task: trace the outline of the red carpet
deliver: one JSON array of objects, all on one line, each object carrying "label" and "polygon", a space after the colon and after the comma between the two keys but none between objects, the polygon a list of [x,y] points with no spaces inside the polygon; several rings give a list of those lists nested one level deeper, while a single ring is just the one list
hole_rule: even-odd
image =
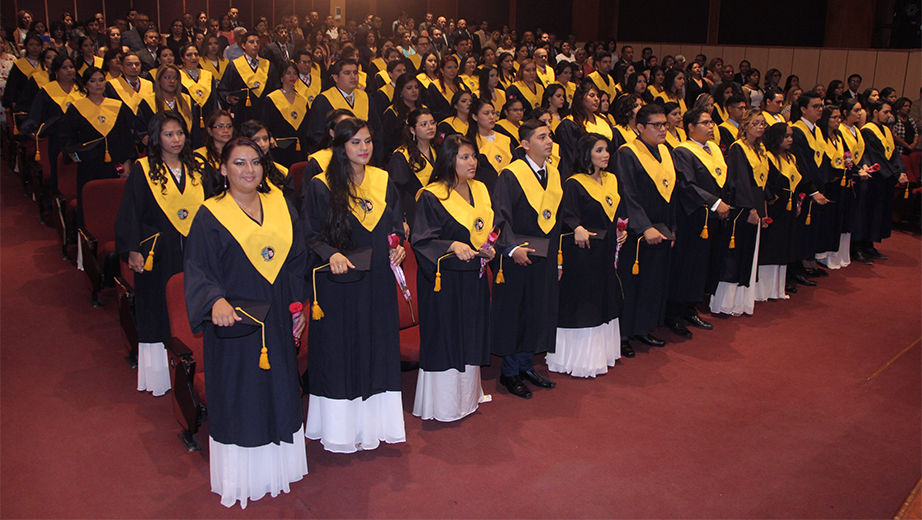
[{"label": "red carpet", "polygon": [[[250,503],[246,510],[224,508],[210,491],[206,425],[197,437],[206,450],[187,454],[178,440],[170,395],[160,398],[136,392],[136,374],[124,362],[113,291],[102,293],[103,308],[92,309],[83,274],[59,258],[53,231],[38,224],[35,206],[23,196],[15,176],[0,174],[2,289],[0,352],[0,515],[4,518],[285,518],[292,517],[457,518],[893,518],[922,474],[922,402],[919,238],[898,232],[881,247],[891,258],[870,267],[855,264],[794,295],[790,301],[757,304],[755,317],[715,319],[715,330],[697,332],[693,341],[676,341],[661,349],[638,349],[638,354],[596,380],[576,380],[557,375],[558,387],[525,401],[497,389],[498,362],[484,372],[484,388],[495,400],[457,424],[423,423],[411,415],[416,372],[403,376],[408,442],[354,455],[330,455],[316,442],[308,442],[309,476],[291,486],[291,493]],[[905,353],[868,381],[872,376],[904,349]]]}]

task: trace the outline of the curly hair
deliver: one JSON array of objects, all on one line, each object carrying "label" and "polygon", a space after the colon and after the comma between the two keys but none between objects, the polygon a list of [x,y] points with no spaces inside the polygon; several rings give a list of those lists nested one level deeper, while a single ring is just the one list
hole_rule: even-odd
[{"label": "curly hair", "polygon": [[370,129],[367,122],[357,118],[346,118],[337,123],[334,129],[334,135],[331,145],[333,154],[329,165],[324,173],[330,192],[330,205],[321,235],[325,241],[335,248],[342,250],[348,250],[353,248],[351,217],[352,213],[352,205],[362,203],[356,193],[356,188],[353,178],[353,166],[346,153],[345,146],[361,129]]},{"label": "curly hair", "polygon": [[198,184],[192,172],[196,172],[202,175],[204,171],[204,164],[195,158],[191,146],[191,138],[186,128],[184,118],[174,111],[161,111],[153,116],[148,125],[148,133],[149,137],[147,149],[147,154],[149,166],[149,171],[148,175],[153,183],[161,187],[161,193],[166,194],[167,178],[167,168],[162,161],[162,144],[160,140],[160,135],[163,127],[171,121],[179,125],[186,137],[183,147],[179,154],[179,158],[183,166],[183,170],[193,184]]}]

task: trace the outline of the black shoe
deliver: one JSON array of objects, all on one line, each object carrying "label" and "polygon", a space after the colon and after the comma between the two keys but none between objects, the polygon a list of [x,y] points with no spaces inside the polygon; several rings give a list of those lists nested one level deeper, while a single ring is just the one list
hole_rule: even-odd
[{"label": "black shoe", "polygon": [[500,383],[505,386],[510,393],[516,396],[526,399],[530,399],[533,394],[525,385],[519,376],[508,377],[501,374],[500,379]]},{"label": "black shoe", "polygon": [[888,259],[888,256],[879,252],[875,247],[872,246],[865,249],[864,252],[865,256],[870,257],[868,258],[875,259],[884,260]]},{"label": "black shoe", "polygon": [[693,333],[684,325],[680,323],[671,323],[673,324],[668,324],[668,328],[675,334],[683,338],[688,339],[692,339]]},{"label": "black shoe", "polygon": [[791,278],[797,283],[807,286],[816,286],[817,282],[811,280],[807,280],[802,274],[796,274]]},{"label": "black shoe", "polygon": [[632,337],[637,341],[649,346],[656,347],[662,347],[666,345],[666,342],[655,337],[650,334],[645,334],[643,335],[639,335]]},{"label": "black shoe", "polygon": [[805,267],[804,269],[803,276],[811,278],[815,278],[823,275],[819,274],[820,269]]},{"label": "black shoe", "polygon": [[787,280],[785,288],[785,292],[795,294],[798,292],[795,282],[791,280]]},{"label": "black shoe", "polygon": [[827,271],[824,269],[819,267],[814,270],[815,271],[815,275],[813,276],[820,277],[828,277],[829,275]]},{"label": "black shoe", "polygon": [[696,315],[691,317],[684,317],[683,320],[688,324],[694,327],[699,328],[705,330],[713,330],[713,325],[701,319],[699,315]]},{"label": "black shoe", "polygon": [[855,251],[851,252],[850,257],[851,260],[865,265],[873,265],[874,263],[865,253],[860,250]]},{"label": "black shoe", "polygon": [[635,352],[628,341],[621,341],[621,353],[623,357],[631,358],[635,357]]},{"label": "black shoe", "polygon": [[534,369],[520,372],[519,376],[522,378],[539,387],[546,388],[552,388],[556,387],[556,383],[538,373]]}]

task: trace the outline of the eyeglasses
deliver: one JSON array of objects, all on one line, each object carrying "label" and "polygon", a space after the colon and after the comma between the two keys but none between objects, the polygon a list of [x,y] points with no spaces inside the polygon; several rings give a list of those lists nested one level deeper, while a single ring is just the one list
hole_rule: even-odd
[{"label": "eyeglasses", "polygon": [[419,122],[414,126],[424,128],[433,127],[437,126],[435,122],[433,121],[422,121],[424,122]]},{"label": "eyeglasses", "polygon": [[510,112],[524,112],[524,108],[508,108],[510,109],[506,109]]},{"label": "eyeglasses", "polygon": [[228,130],[233,128],[233,124],[217,124],[212,127],[214,129],[222,129],[220,130],[228,129]]},{"label": "eyeglasses", "polygon": [[651,127],[655,129],[656,130],[660,130],[666,127],[667,123],[668,122],[650,122],[643,126]]},{"label": "eyeglasses", "polygon": [[701,125],[711,127],[715,125],[715,124],[713,120],[709,120],[707,121],[702,121],[695,124],[697,125]]}]

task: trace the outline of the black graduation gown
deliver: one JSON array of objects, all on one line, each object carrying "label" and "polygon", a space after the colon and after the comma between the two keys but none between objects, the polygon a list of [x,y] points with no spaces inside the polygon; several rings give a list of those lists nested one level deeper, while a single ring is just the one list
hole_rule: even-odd
[{"label": "black graduation gown", "polygon": [[[145,98],[140,101],[137,112],[134,118],[134,129],[137,141],[140,147],[143,138],[148,135],[148,126],[155,113],[156,107],[151,105],[153,98]],[[191,112],[190,120],[186,123],[187,139],[191,139],[193,148],[195,147],[195,141],[194,132],[202,116],[199,106],[191,102],[191,98],[185,97],[189,94],[183,94],[190,108]],[[181,115],[178,104],[178,98],[176,98],[176,108],[172,109],[165,107],[166,110],[171,110]]]},{"label": "black graduation gown", "polygon": [[576,245],[572,234],[562,238],[563,271],[559,286],[559,298],[557,327],[562,328],[590,328],[600,326],[620,316],[623,304],[622,285],[614,266],[614,258],[617,246],[617,220],[627,215],[623,205],[619,204],[613,221],[609,219],[601,203],[594,199],[576,179],[571,178],[564,183],[564,195],[560,207],[561,233],[572,233],[579,225],[591,232],[605,231],[604,239],[590,238],[590,247],[583,249]]},{"label": "black graduation gown", "polygon": [[[388,163],[387,171],[398,192],[402,214],[408,224],[413,225],[417,207],[416,195],[424,185],[409,164],[407,159],[400,151],[392,155]],[[434,148],[431,152],[434,161],[435,157]]]},{"label": "black graduation gown", "polygon": [[[115,225],[116,237],[116,251],[126,263],[129,251],[139,252],[146,259],[153,241],[140,242],[160,232],[155,245],[153,270],[134,274],[135,312],[139,341],[145,343],[167,342],[171,337],[165,292],[168,280],[175,274],[183,271],[183,252],[186,239],[175,227],[164,213],[151,191],[147,178],[139,163],[135,163],[128,178]],[[170,173],[166,173],[171,189],[178,188],[182,192],[190,186],[189,171],[184,167],[183,177],[178,186]]]},{"label": "black graduation gown", "polygon": [[[270,61],[266,82],[261,95],[257,96],[252,89],[249,96],[251,106],[246,106],[247,97],[246,93],[241,93],[247,86],[237,69],[235,61],[229,62],[218,87],[219,95],[226,106],[230,106],[234,114],[234,121],[236,125],[252,119],[259,120],[264,110],[263,106],[269,93],[279,88],[279,82],[276,68]],[[238,97],[238,102],[234,105],[229,104],[226,99],[229,94]]]},{"label": "black graduation gown", "polygon": [[[337,90],[327,90],[316,97],[311,107],[309,122],[309,142],[307,149],[310,153],[317,152],[317,148],[327,133],[326,124],[327,115],[335,109],[326,95],[343,95]],[[380,113],[375,104],[373,96],[368,96],[368,109],[365,115],[356,110],[353,111],[354,116],[367,121],[371,131],[373,143],[372,160],[371,164],[377,166],[384,166],[384,160],[386,153],[383,137]],[[355,95],[359,95],[359,89],[355,89]]]},{"label": "black graduation gown", "polygon": [[[478,250],[481,244],[471,244],[470,230],[453,218],[433,193],[424,190],[421,194],[412,230],[413,248],[418,263],[417,280],[420,319],[420,369],[432,372],[454,369],[464,373],[466,365],[488,366],[490,362],[490,287],[488,274],[480,275],[480,261],[477,257],[468,262],[463,262],[452,256],[442,260],[440,266],[440,292],[434,292],[437,259],[446,254],[453,241],[463,242]],[[475,206],[489,202],[474,199]]]},{"label": "black graduation gown", "polygon": [[403,131],[406,124],[406,118],[401,118],[392,107],[387,107],[381,118],[381,125],[383,137],[381,141],[384,148],[384,157],[388,159],[401,144],[403,139]]},{"label": "black graduation gown", "polygon": [[[492,336],[492,351],[494,355],[507,356],[522,352],[555,352],[558,303],[557,265],[553,247],[559,243],[560,229],[560,218],[550,233],[545,233],[538,224],[538,215],[529,203],[515,175],[505,168],[499,175],[492,193],[492,203],[495,214],[495,225],[500,228],[501,232],[496,244],[497,259],[493,260],[494,280],[497,273],[499,255],[503,256],[501,265],[506,282],[493,285],[491,314],[493,327]],[[547,257],[530,255],[531,265],[519,266],[508,255],[514,247],[526,241],[523,236],[549,239]]]},{"label": "black graduation gown", "polygon": [[[207,132],[204,126],[204,120],[217,108],[217,90],[218,82],[212,74],[211,89],[211,93],[202,104],[197,103],[188,88],[180,82],[182,92],[189,94],[193,101],[193,111],[198,114],[198,118],[194,119],[190,131],[192,138],[193,147],[198,148],[204,144],[204,138]],[[189,78],[188,74],[185,69],[182,69],[182,77]]]},{"label": "black graduation gown", "polygon": [[269,130],[270,135],[276,140],[278,146],[272,149],[272,155],[275,161],[289,169],[296,162],[306,161],[307,156],[307,148],[310,136],[310,115],[305,115],[297,129],[282,116],[281,110],[287,110],[289,107],[279,107],[268,97],[263,104],[263,112],[261,120]]},{"label": "black graduation gown", "polygon": [[826,180],[824,194],[832,203],[827,205],[826,211],[821,211],[819,215],[822,219],[816,220],[816,205],[814,205],[814,212],[812,224],[819,226],[813,231],[817,232],[817,247],[820,252],[834,252],[838,251],[842,227],[841,223],[844,211],[848,209],[840,207],[844,195],[849,188],[841,187],[841,181],[846,169],[834,165],[828,155],[824,154],[822,163],[820,167],[822,171],[821,177]]},{"label": "black graduation gown", "polygon": [[[388,181],[385,211],[373,231],[367,231],[353,214],[349,217],[352,230],[352,241],[357,249],[372,248],[370,271],[355,271],[342,275],[334,275],[329,272],[316,272],[316,283],[319,303],[325,315],[321,320],[310,322],[308,357],[311,395],[342,400],[367,399],[382,392],[400,392],[400,357],[398,297],[394,275],[390,268],[388,234],[403,237],[403,221],[399,206],[396,188]],[[319,177],[304,180],[309,187],[301,209],[306,242],[311,251],[306,273],[310,276],[313,268],[327,263],[332,255],[339,251],[324,241],[321,235],[330,205],[330,191]],[[343,251],[347,258],[351,252]]]},{"label": "black graduation gown", "polygon": [[28,79],[24,87],[15,101],[16,110],[19,111],[29,110],[33,103],[41,88],[36,81],[36,76],[41,73],[47,77],[48,71],[38,70],[35,75]]},{"label": "black graduation gown", "polygon": [[[21,112],[27,110],[31,104],[23,104],[20,107],[20,97],[25,90],[30,79],[19,67],[15,62],[10,69],[3,95],[0,101],[5,108],[11,109],[15,112]],[[22,100],[27,101],[31,102],[31,100]],[[42,70],[38,68],[34,70]]]},{"label": "black graduation gown", "polygon": [[[811,194],[818,191],[825,195],[826,184],[827,180],[821,167],[817,166],[814,159],[814,151],[799,128],[795,128],[793,135],[793,144],[790,151],[795,156],[799,170],[802,176],[803,191],[807,194],[803,202],[801,215],[798,219],[798,226],[797,235],[799,239],[795,249],[801,260],[815,260],[816,254],[824,251],[818,241],[820,225],[817,224],[827,220],[827,216],[835,212],[834,204],[821,205],[812,201]],[[806,226],[806,219],[809,214],[811,224]]]},{"label": "black graduation gown", "polygon": [[57,157],[61,150],[60,124],[64,114],[59,104],[52,99],[44,89],[38,92],[33,101],[26,120],[20,126],[20,134],[27,135],[38,132],[38,137],[48,139],[48,152],[51,157],[47,158],[51,168],[46,177],[49,191],[53,194],[57,189]]},{"label": "black graduation gown", "polygon": [[894,199],[894,190],[900,174],[907,171],[900,154],[894,151],[890,159],[887,159],[883,144],[867,125],[861,131],[866,144],[864,156],[867,160],[867,165],[879,164],[881,168],[879,172],[873,173],[872,178],[862,182],[867,183],[863,193],[859,192],[858,208],[852,240],[879,242],[891,235],[892,218]]},{"label": "black graduation gown", "polygon": [[[499,173],[484,152],[487,151],[482,147],[478,147],[478,164],[475,179],[485,184],[491,194],[494,192]],[[509,145],[510,160],[515,160],[516,146],[511,139]]]},{"label": "black graduation gown", "polygon": [[[423,95],[424,103],[430,110],[433,116],[436,121],[441,121],[447,118],[451,115],[452,107],[449,100],[455,95],[446,86],[446,93],[449,94],[447,99],[440,89],[439,81],[434,81],[425,89],[420,93]],[[462,81],[461,86],[462,90],[468,90]]]},{"label": "black graduation gown", "polygon": [[[554,140],[559,144],[560,160],[559,171],[563,180],[567,179],[571,175],[575,166],[578,140],[587,133],[585,128],[581,128],[570,118],[564,118],[557,126],[553,134]],[[608,152],[613,157],[619,146],[614,140],[610,140]],[[614,129],[613,136],[620,136],[618,131]]]},{"label": "black graduation gown", "polygon": [[[292,320],[288,307],[292,302],[304,302],[307,295],[305,291],[306,251],[298,216],[289,203],[288,208],[293,230],[291,249],[274,282],[270,282],[255,269],[237,240],[205,206],[199,209],[188,237],[185,258],[185,290],[187,310],[193,332],[204,332],[204,373],[207,384],[209,435],[217,442],[245,447],[292,442],[292,437],[303,424],[301,393],[296,350],[292,334]],[[265,341],[270,370],[259,368],[260,351],[263,345],[260,331],[234,339],[217,338],[210,317],[214,303],[222,297],[229,300],[244,299],[271,303],[264,321]]]},{"label": "black graduation gown", "polygon": [[[800,184],[791,193],[790,180],[770,161],[766,189],[767,215],[773,220],[769,226],[761,230],[759,256],[758,261],[759,265],[786,265],[800,260],[795,253],[794,244],[796,230],[798,193],[801,193]],[[786,209],[791,195],[791,210]]]},{"label": "black graduation gown", "polygon": [[[621,148],[614,156],[614,168],[618,175],[624,205],[629,219],[627,240],[622,247],[619,257],[618,273],[624,290],[625,305],[620,320],[621,336],[626,337],[646,334],[663,324],[668,286],[671,251],[671,241],[664,241],[659,244],[649,245],[641,238],[639,244],[640,251],[638,256],[638,238],[643,236],[644,231],[655,224],[662,224],[675,233],[676,226],[676,205],[672,198],[668,203],[659,192],[654,182],[644,169],[632,150]],[[639,272],[636,276],[631,272],[636,258],[639,262]]]},{"label": "black graduation gown", "polygon": [[[677,176],[677,184],[672,196],[677,204],[676,213],[676,239],[672,254],[672,263],[670,273],[669,299],[678,302],[697,303],[702,301],[706,292],[713,251],[720,231],[720,219],[716,211],[711,210],[719,198],[724,200],[727,181],[722,188],[703,163],[689,150],[681,146],[674,149],[672,154]],[[706,221],[708,229],[708,238],[701,237]],[[709,148],[715,146],[709,143]]]},{"label": "black graduation gown", "polygon": [[[753,257],[756,251],[756,240],[759,229],[757,225],[749,224],[748,220],[751,210],[755,208],[760,217],[766,217],[764,190],[755,183],[752,167],[740,142],[729,147],[726,158],[728,169],[727,189],[725,201],[732,207],[728,219],[721,222],[720,231],[716,246],[714,277],[711,282],[711,293],[715,290],[719,281],[748,287],[751,279]],[[731,239],[736,247],[730,248]]]}]

